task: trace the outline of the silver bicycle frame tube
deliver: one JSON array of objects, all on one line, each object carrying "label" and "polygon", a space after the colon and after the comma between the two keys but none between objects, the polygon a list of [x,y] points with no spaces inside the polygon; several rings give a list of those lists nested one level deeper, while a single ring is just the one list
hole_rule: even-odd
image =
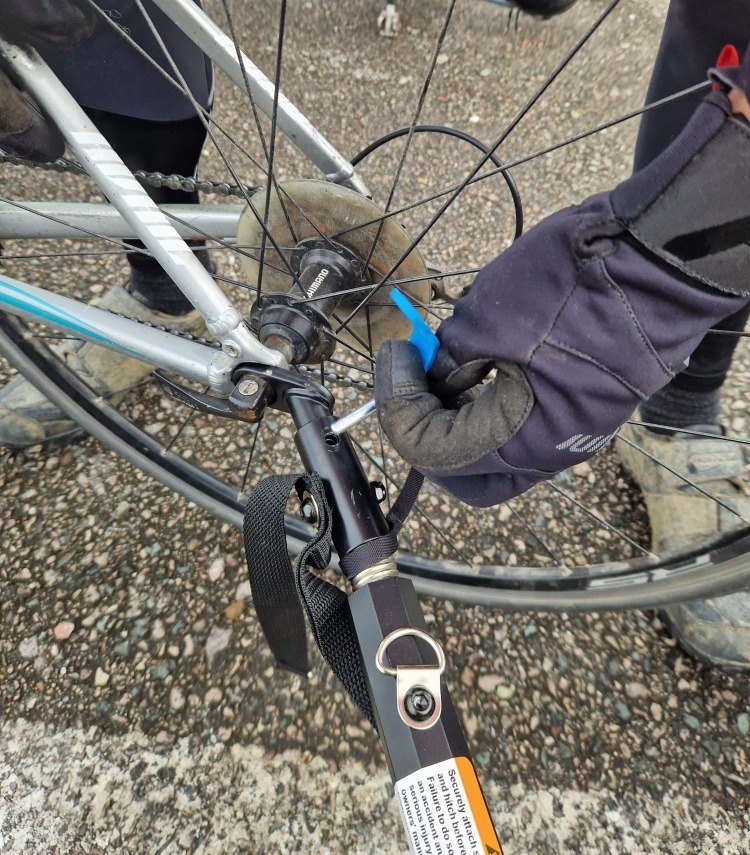
[{"label": "silver bicycle frame tube", "polygon": [[220,341],[225,352],[231,357],[241,356],[250,361],[274,365],[285,365],[285,359],[280,353],[262,345],[246,327],[241,313],[229,300],[183,240],[51,70],[34,51],[25,52],[0,39],[0,51],[23,86],[53,119],[71,148],[94,180],[162,267],[204,318],[208,330]]},{"label": "silver bicycle frame tube", "polygon": [[231,373],[239,361],[228,356],[223,351],[194,342],[60,295],[18,281],[0,274],[0,309],[43,324],[80,339],[84,339],[164,369],[176,372],[186,378],[210,386],[217,391],[227,393],[232,390]]},{"label": "silver bicycle frame tube", "polygon": [[[0,240],[23,239],[78,239],[86,237],[86,232],[109,238],[130,239],[137,237],[135,230],[129,226],[115,207],[107,203],[59,202],[34,202],[23,202],[23,209],[14,204],[0,202]],[[179,235],[184,238],[196,239],[208,236],[235,241],[238,222],[244,204],[228,204],[206,205],[190,205],[164,205],[159,208],[170,221]],[[173,217],[177,217],[182,222],[177,222]]]},{"label": "silver bicycle frame tube", "polygon": [[[279,128],[330,181],[347,186],[366,196],[370,196],[369,191],[352,166],[289,100],[280,92],[278,98],[277,123]],[[248,93],[242,68],[237,57],[237,49],[233,41],[191,0],[154,0],[155,4],[243,91]],[[272,115],[275,86],[245,54],[241,53],[243,66],[249,85],[249,93],[258,107],[268,116]]]}]

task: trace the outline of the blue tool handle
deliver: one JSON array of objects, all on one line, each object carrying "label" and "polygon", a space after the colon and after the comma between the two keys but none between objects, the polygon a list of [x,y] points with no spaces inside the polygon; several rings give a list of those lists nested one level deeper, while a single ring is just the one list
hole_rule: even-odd
[{"label": "blue tool handle", "polygon": [[390,293],[390,298],[412,325],[412,331],[408,340],[419,352],[425,372],[429,371],[436,359],[440,344],[438,339],[409,300],[397,288],[391,288]]},{"label": "blue tool handle", "polygon": [[[435,361],[440,344],[438,338],[429,328],[419,313],[405,296],[395,288],[389,292],[393,302],[410,322],[412,326],[412,331],[408,340],[419,352],[425,372],[429,371]],[[338,435],[348,430],[376,411],[375,401],[371,400],[359,407],[349,414],[335,421],[329,425],[329,430]]]}]

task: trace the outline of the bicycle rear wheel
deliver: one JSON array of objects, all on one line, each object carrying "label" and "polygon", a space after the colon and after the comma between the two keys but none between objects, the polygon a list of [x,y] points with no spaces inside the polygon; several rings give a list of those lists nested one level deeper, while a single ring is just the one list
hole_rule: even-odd
[{"label": "bicycle rear wheel", "polygon": [[[512,63],[510,38],[499,11],[484,3],[446,13],[442,3],[425,4],[421,29],[389,44],[373,37],[374,25],[358,6],[346,21],[329,22],[325,9],[287,10],[280,64],[271,19],[232,18],[229,26],[224,5],[218,0],[208,10],[243,42],[268,43],[266,71],[307,114],[326,117],[321,129],[344,149],[360,149],[389,129],[431,123],[465,125],[487,141],[505,137],[501,152],[521,184],[531,218],[610,185],[626,174],[633,129],[604,133],[539,157],[528,152],[553,147],[551,135],[563,113],[575,125],[564,132],[572,135],[589,126],[590,80],[597,78],[604,91],[619,86],[623,75],[601,62],[611,55],[611,37],[645,20],[655,42],[659,16],[639,0],[613,2],[604,16],[598,4],[583,2],[551,25],[527,20],[530,41],[552,39],[564,65],[569,52],[558,41],[588,47],[569,59],[598,69],[574,90],[564,72],[538,89],[557,86],[539,107],[540,95],[525,102],[515,89],[497,98],[497,49]],[[501,508],[474,512],[427,484],[402,536],[401,568],[431,594],[490,605],[570,611],[643,606],[735,590],[748,580],[746,524],[718,541],[699,544],[685,556],[650,555],[646,512],[609,448],[595,459]],[[103,400],[57,357],[48,334],[11,316],[0,316],[0,349],[9,361],[88,431],[141,469],[221,518],[239,525],[245,496],[265,473],[298,469],[290,421],[273,411],[256,427],[217,421],[177,406],[154,381],[144,382],[116,402]],[[442,134],[406,133],[371,154],[359,168],[378,206],[412,238],[423,235],[418,247],[426,272],[392,271],[435,324],[450,311],[450,301],[471,281],[473,272],[513,239],[517,211],[502,174],[470,142]],[[311,233],[272,233],[281,252],[261,251],[263,228],[251,234],[251,247],[212,246],[226,286],[248,315],[264,278],[285,277],[289,239],[346,240],[339,212],[313,192],[302,204],[287,181],[320,177],[292,147],[261,121],[266,143],[275,138],[273,175],[264,177],[265,155],[250,107],[242,94],[221,81],[211,122],[218,135],[231,127],[231,170],[247,183],[261,183],[292,200],[278,206],[281,219],[299,213]],[[5,242],[5,267],[15,276],[84,299],[122,276],[121,250],[95,236],[73,241]],[[338,324],[354,313],[360,324],[345,332],[326,366],[305,369],[323,377],[337,398],[339,414],[348,412],[372,394],[372,362],[379,338],[395,332],[391,320],[355,295],[339,311]],[[390,448],[374,420],[352,434],[372,479],[383,482],[392,501],[408,471]],[[5,196],[17,201],[30,195],[87,199],[93,190],[83,177],[23,174],[8,166]],[[628,107],[637,108],[646,82],[634,76],[645,64],[623,50],[620,60],[628,63]],[[526,77],[538,75],[552,63],[526,47],[518,58]],[[227,178],[225,158],[209,145],[202,171],[213,177]],[[380,240],[378,216],[369,215],[350,228]],[[307,531],[291,514],[287,524],[292,547]],[[415,80],[414,55],[424,51],[425,74]],[[243,265],[243,252],[252,254],[262,282]],[[457,195],[455,190],[476,167],[478,180]],[[373,104],[371,110],[332,109],[334,104]],[[475,58],[466,62],[463,44],[477,45]],[[350,82],[350,99],[332,97]],[[416,92],[409,101],[400,92],[409,82]],[[606,117],[614,119],[625,112],[619,102]],[[602,119],[603,108],[597,104],[593,124]],[[445,200],[457,197],[441,214]],[[318,222],[330,212],[330,225]],[[612,97],[624,101],[622,88]]]}]

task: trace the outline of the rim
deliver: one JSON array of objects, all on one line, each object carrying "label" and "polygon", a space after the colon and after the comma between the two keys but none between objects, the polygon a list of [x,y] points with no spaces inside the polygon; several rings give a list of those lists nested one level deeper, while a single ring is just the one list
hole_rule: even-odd
[{"label": "rim", "polygon": [[[412,578],[419,593],[480,605],[526,610],[569,612],[642,608],[738,591],[750,582],[750,534],[737,530],[691,549],[656,559],[643,559],[577,567],[563,575],[555,568],[485,566],[473,572],[464,565],[429,560],[417,555],[399,554],[399,570]],[[115,410],[90,395],[88,389],[55,360],[48,359],[8,317],[0,316],[0,353],[24,370],[40,389],[100,441],[151,476],[235,527],[242,527],[243,507],[235,492],[180,456],[164,452],[163,446]],[[312,533],[302,521],[287,515],[284,522],[291,550],[299,550]]]}]

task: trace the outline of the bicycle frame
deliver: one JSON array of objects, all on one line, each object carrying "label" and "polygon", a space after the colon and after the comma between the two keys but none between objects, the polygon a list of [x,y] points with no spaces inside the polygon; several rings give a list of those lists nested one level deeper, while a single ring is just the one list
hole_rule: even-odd
[{"label": "bicycle frame", "polygon": [[[203,317],[210,333],[221,342],[223,353],[231,359],[242,357],[267,364],[284,364],[281,355],[261,345],[247,328],[240,312],[227,298],[184,241],[49,68],[40,58],[0,42],[0,49],[10,60],[13,72],[52,117],[73,151],[128,225]],[[139,348],[138,337],[145,333],[142,325],[114,317],[67,298],[46,295],[43,291],[6,280],[0,296],[0,305],[8,310],[77,334],[103,345],[165,368],[175,366],[167,354],[155,360],[166,341],[147,332],[143,348]],[[209,368],[216,356],[206,353],[202,361],[205,379],[214,385],[218,379]],[[71,316],[89,316],[92,329],[72,321]],[[218,385],[226,387],[226,383],[219,380]]]},{"label": "bicycle frame", "polygon": [[[231,387],[231,371],[242,361],[284,366],[284,356],[260,343],[247,327],[242,316],[195,257],[178,230],[152,200],[43,60],[35,52],[22,50],[0,39],[0,51],[8,62],[10,71],[55,122],[68,144],[120,216],[116,222],[128,226],[116,237],[133,236],[141,241],[203,317],[209,332],[221,343],[223,358],[215,349],[189,342],[178,342],[175,337],[16,280],[0,277],[0,308],[104,346],[210,386],[215,392],[226,393]],[[259,108],[269,115],[274,107],[274,85],[243,53],[238,56],[233,42],[190,0],[158,0],[157,5],[244,91],[249,91]],[[276,100],[278,126],[328,178],[367,195],[367,190],[350,165],[288,99],[280,94]],[[5,205],[0,239],[34,233],[33,224],[24,229]],[[98,216],[85,204],[72,234],[52,229],[48,236],[81,236],[87,216]],[[42,208],[21,206],[21,215],[28,219],[40,216]],[[61,214],[45,211],[47,221],[60,225]],[[202,234],[215,234],[213,230],[201,228]]]}]

